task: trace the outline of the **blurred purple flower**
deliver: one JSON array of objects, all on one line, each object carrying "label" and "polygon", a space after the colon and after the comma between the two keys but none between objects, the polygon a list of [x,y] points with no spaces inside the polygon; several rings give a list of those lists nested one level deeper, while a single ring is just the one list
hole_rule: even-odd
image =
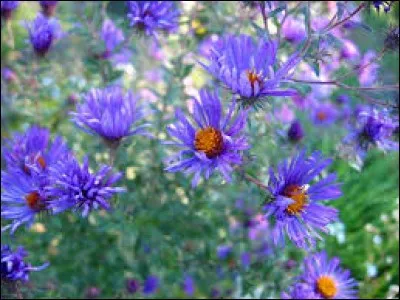
[{"label": "blurred purple flower", "polygon": [[85,294],[86,298],[92,299],[96,298],[100,296],[101,292],[100,288],[96,287],[97,286],[93,286],[88,288],[87,287]]},{"label": "blurred purple flower", "polygon": [[343,41],[343,43],[342,47],[340,51],[340,59],[348,60],[349,61],[354,64],[356,62],[357,62],[360,57],[360,53],[359,50],[357,46],[353,41],[347,39]]},{"label": "blurred purple flower", "polygon": [[374,6],[378,13],[379,13],[381,8],[383,8],[384,12],[387,13],[391,10],[392,6],[392,5],[396,3],[396,1],[372,1],[373,6]]},{"label": "blurred purple flower", "polygon": [[378,74],[379,64],[375,62],[371,62],[376,59],[376,54],[374,51],[370,50],[363,56],[361,60],[359,65],[357,67],[359,81],[361,86],[369,86],[376,82]]},{"label": "blurred purple flower", "polygon": [[289,291],[288,293],[284,292],[281,294],[281,299],[320,299],[320,298],[313,289],[308,286],[307,284],[301,283],[296,283],[291,287],[290,286]]},{"label": "blurred purple flower", "polygon": [[285,103],[284,103],[280,109],[275,109],[274,112],[275,117],[280,121],[284,123],[290,123],[295,118],[295,114],[291,108]]},{"label": "blurred purple flower", "polygon": [[5,19],[7,20],[11,18],[12,14],[12,13],[19,5],[20,4],[19,1],[1,1],[1,16]]},{"label": "blurred purple flower", "polygon": [[298,53],[293,54],[280,68],[274,72],[272,71],[276,61],[278,43],[274,41],[263,39],[256,43],[251,36],[243,35],[238,36],[228,36],[217,41],[214,45],[211,56],[208,58],[210,63],[208,66],[202,63],[201,64],[208,72],[223,83],[231,92],[240,96],[244,104],[251,104],[261,97],[272,96],[291,96],[297,93],[295,90],[287,89],[279,89],[280,83],[290,77],[290,73],[300,60]]},{"label": "blurred purple flower", "polygon": [[130,91],[124,93],[123,89],[118,86],[113,86],[103,89],[92,89],[86,94],[84,103],[77,106],[77,112],[72,112],[73,120],[81,129],[90,134],[96,134],[102,137],[110,147],[117,147],[123,138],[134,135],[139,135],[150,136],[146,129],[150,124],[142,124],[133,129],[132,125],[143,120],[144,114],[141,107],[137,106],[137,97]]},{"label": "blurred purple flower", "polygon": [[246,267],[250,266],[251,262],[251,254],[249,252],[245,252],[241,254],[241,263],[243,267],[248,268]]},{"label": "blurred purple flower", "polygon": [[118,193],[125,192],[125,188],[112,186],[122,177],[122,173],[112,173],[112,168],[108,166],[103,165],[98,172],[94,173],[89,171],[89,166],[88,159],[84,157],[82,167],[75,157],[71,156],[67,159],[61,161],[51,169],[51,173],[52,185],[46,187],[47,196],[53,200],[48,203],[48,207],[54,213],[59,213],[69,209],[82,210],[82,216],[86,217],[91,211],[100,207],[107,210],[111,209],[108,201],[114,194]]},{"label": "blurred purple flower", "polygon": [[32,271],[40,271],[48,267],[50,263],[46,263],[41,266],[37,267],[32,267],[31,264],[27,263],[24,259],[28,254],[22,246],[19,246],[14,253],[8,245],[1,245],[1,279],[5,281],[18,281],[27,282],[29,279],[29,273]]},{"label": "blurred purple flower", "polygon": [[3,79],[7,82],[15,82],[17,80],[17,76],[15,72],[11,69],[7,67],[3,67],[1,70],[1,75]]},{"label": "blurred purple flower", "polygon": [[217,247],[217,257],[222,260],[227,258],[232,252],[232,246],[228,245],[221,245]]},{"label": "blurred purple flower", "polygon": [[294,44],[298,44],[306,38],[306,30],[303,22],[299,20],[295,19],[291,17],[288,17],[285,22],[282,26],[282,36],[289,42]]},{"label": "blurred purple flower", "polygon": [[152,294],[156,292],[158,288],[159,284],[159,279],[157,276],[151,275],[149,276],[148,276],[144,283],[143,288],[143,293],[149,295],[147,294]]},{"label": "blurred purple flower", "polygon": [[384,151],[397,151],[399,148],[399,143],[392,140],[395,131],[399,124],[398,119],[396,121],[391,118],[387,110],[382,110],[380,111],[376,109],[370,108],[365,109],[361,108],[357,116],[356,125],[350,129],[350,133],[345,139],[345,143],[351,143],[355,144],[355,148],[357,153],[361,158],[365,157],[368,150],[375,147]]},{"label": "blurred purple flower", "polygon": [[128,13],[127,15],[131,26],[141,31],[145,32],[146,35],[150,35],[157,36],[157,31],[174,32],[178,29],[180,12],[176,7],[176,3],[167,1],[127,1]]},{"label": "blurred purple flower", "polygon": [[301,140],[304,136],[304,131],[302,126],[299,120],[294,120],[296,121],[293,121],[288,130],[287,135],[289,140],[293,142],[297,142]]},{"label": "blurred purple flower", "polygon": [[229,182],[231,178],[232,169],[231,165],[242,163],[242,157],[241,152],[249,148],[247,141],[242,132],[246,123],[247,111],[240,111],[234,120],[233,116],[234,104],[233,101],[226,116],[222,119],[222,107],[221,102],[217,94],[204,89],[200,91],[200,100],[194,99],[194,107],[193,118],[195,122],[195,127],[189,122],[180,109],[176,109],[176,115],[177,123],[167,127],[168,134],[177,140],[165,143],[184,148],[178,153],[167,159],[169,166],[165,169],[170,172],[174,172],[185,170],[187,174],[194,173],[192,184],[194,188],[198,183],[203,173],[206,180],[213,172],[217,169],[223,176],[225,180]]},{"label": "blurred purple flower", "polygon": [[337,210],[333,208],[324,206],[318,203],[321,201],[327,202],[337,198],[342,195],[339,184],[337,183],[335,174],[329,174],[318,182],[311,184],[311,181],[333,162],[331,159],[324,159],[319,152],[312,153],[310,157],[305,158],[305,151],[301,151],[299,154],[293,157],[291,161],[285,161],[279,164],[275,173],[270,169],[270,178],[268,189],[273,199],[265,205],[266,217],[274,216],[275,222],[274,227],[272,230],[272,237],[275,244],[283,245],[285,241],[285,232],[290,240],[294,242],[297,247],[305,248],[315,245],[315,237],[319,237],[317,230],[327,231],[327,225],[337,219]]},{"label": "blurred purple flower", "polygon": [[32,45],[35,52],[38,56],[45,56],[49,50],[56,40],[60,38],[62,33],[61,28],[59,23],[56,19],[52,18],[48,19],[43,14],[39,14],[34,21],[27,25],[27,27],[29,34],[30,42]]},{"label": "blurred purple flower", "polygon": [[182,284],[182,288],[187,296],[193,296],[195,291],[195,283],[192,277],[188,275],[186,275]]},{"label": "blurred purple flower", "polygon": [[39,1],[40,4],[42,8],[43,14],[49,17],[53,16],[55,13],[56,8],[58,4],[58,1]]},{"label": "blurred purple flower", "polygon": [[336,108],[332,103],[328,102],[323,102],[315,101],[311,112],[311,117],[315,125],[320,125],[324,126],[329,125],[333,123],[337,120],[338,116],[338,112]]}]

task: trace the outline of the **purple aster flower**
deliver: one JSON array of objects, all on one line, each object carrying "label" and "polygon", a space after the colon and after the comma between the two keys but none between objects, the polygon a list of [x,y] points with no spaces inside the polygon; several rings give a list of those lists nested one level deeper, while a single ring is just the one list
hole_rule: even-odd
[{"label": "purple aster flower", "polygon": [[142,120],[144,116],[142,109],[137,104],[137,97],[130,91],[124,93],[123,89],[117,86],[114,86],[103,89],[93,89],[85,96],[85,102],[77,107],[77,112],[72,113],[74,122],[83,130],[91,134],[97,134],[103,138],[110,146],[118,146],[122,138],[138,134],[146,136],[150,136],[146,129],[150,124],[145,124],[132,128],[133,124]]},{"label": "purple aster flower", "polygon": [[350,96],[349,96],[345,94],[341,94],[337,96],[335,100],[336,100],[336,103],[340,104],[338,105],[350,104],[351,100]]},{"label": "purple aster flower", "polygon": [[43,57],[47,53],[54,42],[61,37],[61,28],[59,23],[56,19],[52,18],[48,18],[41,14],[39,14],[34,21],[30,23],[27,27],[29,34],[30,41],[34,49],[35,53],[39,56]]},{"label": "purple aster flower", "polygon": [[66,157],[70,152],[64,140],[58,136],[50,144],[50,132],[48,129],[37,126],[31,126],[24,134],[15,133],[11,139],[7,141],[2,150],[6,163],[7,170],[22,170],[25,174],[30,175],[33,168],[38,173],[46,175],[49,167]]},{"label": "purple aster flower", "polygon": [[140,284],[138,280],[132,279],[127,279],[126,282],[126,288],[128,292],[128,293],[132,294],[136,293],[139,289],[140,288]]},{"label": "purple aster flower", "polygon": [[7,20],[11,19],[12,13],[19,5],[19,1],[1,1],[1,16]]},{"label": "purple aster flower", "polygon": [[274,114],[276,118],[280,121],[284,123],[290,123],[295,117],[295,113],[285,102],[279,110],[277,109],[274,110]]},{"label": "purple aster flower", "polygon": [[188,275],[186,275],[182,284],[182,288],[187,296],[193,296],[194,292],[195,292],[195,283],[192,277]]},{"label": "purple aster flower", "polygon": [[127,15],[131,26],[143,32],[147,35],[151,35],[155,36],[157,35],[156,31],[173,32],[178,29],[180,12],[176,7],[176,3],[168,1],[127,1],[128,13]]},{"label": "purple aster flower", "polygon": [[28,176],[23,170],[12,170],[7,172],[3,171],[1,174],[1,185],[2,189],[1,198],[1,215],[2,219],[11,220],[11,224],[4,226],[1,230],[2,232],[10,228],[10,233],[13,234],[18,227],[26,222],[27,227],[31,226],[37,214],[48,209],[47,195],[44,190],[45,186],[45,183],[39,175],[33,169]]},{"label": "purple aster flower", "polygon": [[290,240],[294,242],[297,247],[305,248],[315,245],[315,237],[319,237],[317,230],[327,232],[327,225],[337,219],[337,210],[333,208],[324,206],[318,203],[321,201],[329,201],[337,198],[341,196],[340,186],[336,181],[336,175],[332,173],[312,185],[311,181],[333,162],[331,159],[324,159],[319,152],[312,153],[310,157],[305,158],[305,151],[301,151],[297,156],[293,157],[291,161],[287,160],[278,165],[276,173],[270,168],[270,177],[268,189],[271,195],[272,200],[263,207],[266,212],[266,217],[273,216],[275,220],[272,237],[275,244],[284,244],[285,236],[285,231]]},{"label": "purple aster flower", "polygon": [[187,174],[194,173],[192,184],[193,187],[197,185],[202,172],[207,180],[212,172],[216,169],[220,172],[227,181],[231,181],[232,164],[242,164],[241,151],[248,149],[249,146],[245,137],[241,133],[244,127],[247,115],[246,111],[240,111],[233,121],[234,101],[231,105],[227,115],[222,119],[222,107],[221,102],[217,94],[204,89],[200,91],[200,101],[194,99],[194,107],[193,118],[196,125],[194,126],[190,123],[179,109],[176,112],[177,123],[172,126],[166,127],[170,136],[178,140],[177,142],[166,142],[169,144],[183,148],[179,153],[173,156],[168,159],[170,166],[165,169],[170,172],[176,172],[185,169]]},{"label": "purple aster flower", "polygon": [[8,245],[1,245],[1,279],[7,281],[18,281],[27,282],[29,279],[29,273],[32,271],[40,271],[48,267],[50,263],[46,263],[38,267],[34,267],[27,263],[24,259],[28,254],[22,246],[19,246],[14,253]]},{"label": "purple aster flower", "polygon": [[335,122],[338,116],[338,112],[336,108],[332,103],[328,102],[322,102],[316,101],[313,106],[312,109],[311,113],[311,117],[315,125],[319,125],[324,126],[329,125]]},{"label": "purple aster flower", "polygon": [[67,159],[61,161],[51,169],[51,173],[52,185],[46,187],[46,193],[51,200],[48,204],[49,209],[54,213],[59,213],[69,209],[81,210],[84,218],[94,209],[102,208],[108,210],[110,209],[110,204],[108,201],[115,193],[125,192],[125,188],[112,186],[122,177],[122,173],[112,173],[110,166],[103,165],[98,172],[94,173],[89,171],[88,159],[86,157],[81,166],[74,156],[71,156]]},{"label": "purple aster flower", "polygon": [[49,17],[53,16],[55,13],[56,8],[58,4],[58,1],[39,1],[40,5],[42,8],[43,14]]},{"label": "purple aster flower", "polygon": [[299,20],[295,19],[291,17],[288,17],[282,27],[282,34],[285,39],[289,42],[294,44],[298,44],[306,38],[306,30],[303,22]]},{"label": "purple aster flower", "polygon": [[1,74],[3,79],[7,82],[15,82],[17,80],[17,76],[15,72],[11,69],[7,67],[5,67],[1,69]]},{"label": "purple aster flower", "polygon": [[297,142],[301,140],[304,136],[304,131],[302,126],[299,120],[294,120],[296,121],[293,121],[288,130],[287,135],[290,141],[295,142]]},{"label": "purple aster flower", "polygon": [[159,284],[159,279],[157,276],[151,275],[149,276],[148,276],[143,285],[143,293],[149,295],[147,294],[152,294],[156,292],[158,288]]},{"label": "purple aster flower", "polygon": [[251,262],[251,254],[249,252],[245,252],[241,254],[241,263],[243,267],[248,268],[246,267],[250,266]]},{"label": "purple aster flower", "polygon": [[281,299],[320,299],[320,298],[312,288],[306,284],[302,283],[296,283],[295,285],[290,288],[288,293],[284,292],[281,296]]},{"label": "purple aster flower", "polygon": [[250,104],[261,97],[270,96],[293,96],[297,91],[288,89],[282,90],[278,88],[281,82],[290,77],[289,73],[297,64],[300,60],[298,53],[293,54],[280,68],[274,72],[273,68],[276,62],[278,43],[273,41],[262,39],[257,43],[250,36],[244,35],[238,36],[229,36],[219,39],[212,50],[212,54],[209,58],[210,62],[208,66],[201,64],[208,72],[220,81],[235,94],[239,95],[244,104]]},{"label": "purple aster flower", "polygon": [[367,109],[362,109],[358,112],[356,125],[351,130],[350,134],[345,139],[346,143],[355,143],[356,152],[362,157],[364,157],[369,149],[375,147],[384,151],[397,151],[399,147],[398,142],[391,140],[397,127],[398,127],[399,122],[392,119],[386,109],[380,111],[376,109],[369,108]]},{"label": "purple aster flower", "polygon": [[372,1],[373,6],[374,6],[378,13],[379,13],[381,8],[383,8],[384,12],[387,13],[390,11],[392,6],[396,1]]},{"label": "purple aster flower", "polygon": [[217,247],[217,257],[222,260],[227,258],[232,252],[232,246],[228,245],[221,245]]},{"label": "purple aster flower", "polygon": [[354,279],[350,277],[350,270],[343,270],[340,266],[340,259],[336,257],[330,260],[329,260],[325,251],[324,251],[311,255],[304,260],[304,271],[299,280],[310,287],[316,294],[319,299],[357,299],[357,283]]}]

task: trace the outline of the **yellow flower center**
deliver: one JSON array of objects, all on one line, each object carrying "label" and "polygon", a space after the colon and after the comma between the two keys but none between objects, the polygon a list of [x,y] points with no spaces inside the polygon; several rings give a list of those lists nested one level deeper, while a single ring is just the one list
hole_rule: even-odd
[{"label": "yellow flower center", "polygon": [[327,119],[327,114],[324,112],[321,111],[317,113],[317,119],[321,121],[323,121]]},{"label": "yellow flower center", "polygon": [[295,202],[287,206],[286,210],[288,213],[294,215],[294,214],[298,214],[303,210],[307,203],[308,196],[304,188],[296,185],[290,185],[284,189],[283,194],[286,197],[291,198]]},{"label": "yellow flower center", "polygon": [[332,299],[337,293],[337,286],[335,281],[329,276],[323,275],[325,276],[321,276],[317,281],[317,289],[320,294],[326,299]]},{"label": "yellow flower center", "polygon": [[197,151],[201,151],[205,153],[209,159],[219,155],[223,149],[223,138],[221,132],[216,129],[212,127],[207,127],[202,129],[201,129],[196,132],[195,141],[195,148]]},{"label": "yellow flower center", "polygon": [[40,203],[40,196],[38,192],[34,191],[25,196],[25,200],[26,200],[28,206],[32,209],[36,209],[40,208],[39,201]]},{"label": "yellow flower center", "polygon": [[248,79],[251,85],[253,93],[254,91],[255,82],[257,82],[260,87],[262,83],[262,81],[261,76],[253,71],[247,71],[247,73]]}]

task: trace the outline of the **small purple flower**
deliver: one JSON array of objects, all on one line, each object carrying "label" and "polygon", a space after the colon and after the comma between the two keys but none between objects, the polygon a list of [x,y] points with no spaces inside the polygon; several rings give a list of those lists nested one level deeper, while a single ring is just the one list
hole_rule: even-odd
[{"label": "small purple flower", "polygon": [[121,140],[126,137],[138,134],[139,135],[150,136],[146,129],[150,124],[143,124],[133,129],[133,124],[139,122],[144,118],[144,114],[141,108],[137,104],[137,97],[129,90],[126,94],[119,86],[114,86],[103,89],[93,89],[86,94],[85,98],[85,102],[77,106],[77,112],[72,112],[73,120],[81,129],[91,134],[96,134],[102,137],[109,145],[118,145]]},{"label": "small purple flower", "polygon": [[7,82],[15,82],[17,80],[17,76],[15,72],[11,69],[7,67],[3,67],[1,70],[1,75],[3,79]]},{"label": "small purple flower", "polygon": [[188,275],[186,275],[182,284],[182,288],[187,296],[193,296],[195,292],[195,283],[192,277]]},{"label": "small purple flower", "polygon": [[251,254],[249,252],[245,252],[241,254],[241,263],[243,267],[248,268],[246,267],[250,266],[251,262]]},{"label": "small purple flower", "polygon": [[178,29],[180,12],[176,7],[176,3],[168,1],[127,1],[128,13],[127,15],[131,26],[141,31],[145,32],[146,35],[150,35],[157,36],[157,31],[174,32]]},{"label": "small purple flower", "polygon": [[399,122],[392,119],[386,110],[379,110],[371,108],[363,109],[358,112],[356,124],[351,130],[349,135],[345,139],[346,143],[355,143],[356,152],[363,158],[369,149],[375,147],[384,151],[397,151],[399,147],[399,143],[392,140],[395,131],[398,126]]},{"label": "small purple flower", "polygon": [[58,4],[58,1],[39,1],[40,5],[42,8],[43,14],[49,17],[53,16],[55,13],[56,8]]},{"label": "small purple flower", "polygon": [[194,107],[193,118],[196,125],[192,125],[183,114],[181,110],[176,110],[176,115],[177,123],[167,128],[169,135],[179,141],[166,142],[168,144],[184,148],[178,154],[174,155],[168,159],[170,165],[165,169],[170,172],[175,172],[186,169],[186,173],[194,173],[192,184],[193,187],[197,185],[202,173],[207,180],[214,170],[218,170],[228,182],[231,180],[232,164],[242,164],[242,158],[241,151],[248,149],[249,147],[246,139],[242,133],[245,123],[247,112],[243,111],[239,112],[236,118],[233,120],[234,101],[231,105],[227,115],[222,119],[222,107],[221,102],[217,94],[204,89],[200,91],[200,101],[194,98]]},{"label": "small purple flower", "polygon": [[112,173],[110,166],[103,165],[98,172],[92,174],[89,170],[88,158],[85,158],[81,166],[75,157],[71,155],[68,159],[61,161],[51,169],[51,175],[52,185],[46,187],[46,193],[51,200],[48,204],[48,208],[54,213],[59,213],[69,209],[82,210],[82,216],[86,217],[91,211],[100,207],[107,210],[111,207],[108,201],[114,194],[118,193],[125,192],[125,188],[112,186],[122,177],[122,173]]},{"label": "small purple flower", "polygon": [[19,5],[20,4],[19,1],[1,1],[1,15],[4,19],[8,20],[11,18],[12,14],[12,13]]},{"label": "small purple flower", "polygon": [[340,266],[340,259],[336,257],[330,260],[329,260],[325,251],[324,251],[308,256],[304,261],[304,271],[300,278],[300,282],[303,283],[313,290],[319,299],[357,299],[357,283],[354,279],[350,277],[350,270],[343,270]]},{"label": "small purple flower", "polygon": [[303,41],[306,37],[306,30],[303,22],[299,20],[295,19],[291,17],[288,17],[282,27],[282,34],[285,39],[289,42],[295,44],[297,44]]},{"label": "small purple flower", "polygon": [[105,59],[109,58],[116,53],[114,53],[114,52],[121,43],[125,40],[124,35],[122,30],[115,26],[115,24],[109,19],[105,19],[103,23],[102,28],[100,33],[100,37],[103,41],[105,46],[105,50],[101,57]]},{"label": "small purple flower", "polygon": [[337,96],[335,100],[339,105],[349,104],[351,103],[351,99],[348,95],[344,94],[341,94]]},{"label": "small purple flower", "polygon": [[126,288],[128,292],[128,293],[133,294],[139,291],[140,285],[139,281],[135,279],[127,279],[126,282]]},{"label": "small purple flower", "polygon": [[392,5],[396,3],[396,1],[372,1],[373,6],[374,6],[378,13],[379,13],[381,8],[383,8],[384,12],[387,13],[391,10]]},{"label": "small purple flower", "polygon": [[308,286],[307,284],[301,283],[297,283],[290,287],[290,288],[288,293],[284,292],[281,295],[281,299],[320,299],[320,298],[313,289]]},{"label": "small purple flower", "polygon": [[232,246],[228,245],[221,245],[217,247],[217,257],[222,260],[226,259],[232,252]]},{"label": "small purple flower", "polygon": [[29,279],[29,273],[32,271],[40,271],[48,267],[50,263],[46,263],[39,267],[32,267],[31,264],[27,263],[24,259],[28,254],[22,246],[18,247],[14,253],[8,245],[1,245],[1,279],[5,281],[18,281],[27,282]]},{"label": "small purple flower", "polygon": [[278,43],[270,40],[262,39],[257,43],[251,36],[243,35],[239,36],[229,36],[219,39],[215,44],[209,59],[210,65],[201,64],[208,72],[220,81],[234,94],[239,95],[244,104],[251,104],[262,97],[271,96],[291,96],[297,93],[295,90],[286,89],[282,90],[278,88],[281,82],[290,77],[290,73],[300,60],[298,53],[293,54],[278,70],[273,71],[276,59]]},{"label": "small purple flower", "polygon": [[48,199],[44,189],[46,185],[47,181],[45,181],[33,169],[28,176],[23,170],[13,170],[9,171],[3,171],[1,174],[1,185],[2,189],[1,198],[1,218],[4,219],[11,220],[11,224],[4,226],[1,230],[2,232],[10,228],[10,233],[13,234],[18,227],[26,222],[27,227],[31,226],[37,214],[48,209]]},{"label": "small purple flower", "polygon": [[293,121],[288,130],[287,135],[290,141],[295,142],[299,142],[304,136],[304,131],[302,126],[299,120],[294,120],[296,121]]},{"label": "small purple flower", "polygon": [[149,276],[148,276],[143,285],[143,293],[148,295],[151,294],[155,293],[157,291],[159,284],[159,279],[157,276],[151,275]]},{"label": "small purple flower", "polygon": [[279,110],[277,109],[274,110],[274,114],[276,118],[280,121],[284,123],[288,123],[292,122],[295,117],[295,113],[285,102]]},{"label": "small purple flower", "polygon": [[85,294],[86,298],[90,299],[94,299],[100,296],[101,292],[100,288],[99,288],[95,286],[92,286],[87,288]]},{"label": "small purple flower", "polygon": [[34,21],[30,23],[27,27],[29,34],[30,41],[36,54],[39,56],[45,56],[55,41],[61,37],[61,28],[59,23],[56,19],[52,18],[48,18],[41,14],[39,14]]},{"label": "small purple flower", "polygon": [[294,242],[297,247],[305,248],[315,245],[315,237],[319,237],[317,230],[327,232],[327,225],[337,219],[337,210],[333,208],[324,206],[318,203],[322,201],[326,202],[337,198],[341,196],[340,186],[336,181],[336,175],[332,173],[312,185],[311,181],[333,162],[331,159],[324,159],[319,152],[312,153],[310,157],[305,158],[305,151],[301,151],[299,154],[293,157],[291,161],[285,161],[278,165],[276,173],[270,168],[270,178],[268,188],[272,199],[264,207],[267,217],[273,216],[275,220],[274,227],[272,231],[272,237],[275,244],[283,245],[285,240],[285,232],[290,240]]},{"label": "small purple flower", "polygon": [[324,126],[330,125],[336,121],[338,117],[338,112],[336,108],[332,103],[328,102],[321,102],[317,101],[312,105],[311,117],[315,125]]},{"label": "small purple flower", "polygon": [[36,126],[31,126],[24,134],[15,133],[11,139],[7,141],[2,150],[6,163],[7,170],[20,170],[30,176],[32,169],[35,169],[37,173],[46,174],[49,167],[66,157],[70,152],[65,142],[61,137],[57,136],[51,144],[50,141],[50,130]]}]

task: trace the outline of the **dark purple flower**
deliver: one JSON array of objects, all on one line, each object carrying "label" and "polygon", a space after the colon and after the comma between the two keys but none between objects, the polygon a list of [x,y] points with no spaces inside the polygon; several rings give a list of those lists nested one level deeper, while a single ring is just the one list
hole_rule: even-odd
[{"label": "dark purple flower", "polygon": [[29,38],[35,52],[39,56],[44,56],[49,50],[55,41],[61,37],[61,28],[59,23],[56,19],[52,18],[48,18],[41,14],[39,14],[34,21],[29,24],[28,25]]},{"label": "dark purple flower", "polygon": [[289,78],[291,70],[295,67],[300,60],[298,53],[293,54],[279,69],[273,71],[276,64],[276,57],[278,44],[274,41],[263,39],[256,43],[251,36],[243,35],[238,36],[229,36],[220,39],[216,42],[209,58],[210,63],[207,67],[204,63],[202,65],[208,72],[220,81],[235,94],[239,95],[245,104],[250,104],[261,97],[270,96],[291,96],[297,93],[295,90],[284,89],[284,90],[279,89],[280,83]]},{"label": "dark purple flower", "polygon": [[374,6],[378,13],[379,13],[381,8],[383,8],[384,12],[387,13],[391,10],[392,5],[396,3],[396,1],[372,1],[373,6]]},{"label": "dark purple flower", "polygon": [[399,42],[400,38],[399,33],[399,28],[398,26],[392,28],[387,32],[384,43],[386,49],[387,49],[394,51],[398,51],[399,49]]},{"label": "dark purple flower", "polygon": [[300,282],[308,286],[312,290],[313,290],[319,299],[357,299],[357,292],[356,288],[358,284],[350,275],[350,270],[343,270],[340,266],[340,259],[336,257],[330,260],[329,260],[325,251],[324,251],[311,255],[304,260],[304,271],[300,277]]},{"label": "dark purple flower", "polygon": [[195,291],[195,283],[192,277],[188,275],[186,275],[182,284],[182,288],[187,296],[193,296]]},{"label": "dark purple flower", "polygon": [[51,175],[52,185],[46,187],[46,191],[49,198],[52,199],[48,204],[49,209],[54,213],[59,213],[69,209],[81,210],[84,217],[86,216],[94,209],[102,208],[107,210],[110,209],[110,204],[108,201],[114,194],[118,193],[125,192],[125,188],[112,186],[122,177],[122,173],[112,173],[112,168],[104,164],[97,173],[93,173],[89,171],[88,159],[86,158],[81,166],[74,156],[71,156],[67,159],[61,161],[51,169]]},{"label": "dark purple flower", "polygon": [[336,100],[336,104],[337,103],[340,105],[349,104],[351,103],[351,99],[348,95],[344,94],[340,94],[342,95],[338,95],[335,100]]},{"label": "dark purple flower", "polygon": [[186,169],[186,173],[194,173],[192,184],[193,187],[197,185],[203,173],[207,180],[212,173],[216,169],[222,174],[226,181],[230,181],[232,169],[231,165],[242,163],[242,157],[241,152],[249,148],[247,141],[242,133],[247,115],[246,111],[239,112],[235,119],[233,118],[234,102],[232,102],[227,115],[223,118],[221,101],[217,95],[204,89],[200,91],[200,101],[194,98],[194,109],[193,116],[195,127],[190,123],[183,114],[181,110],[176,110],[177,124],[167,127],[168,134],[179,141],[166,142],[169,144],[183,148],[178,154],[174,155],[168,159],[170,166],[165,169],[170,172],[175,172]]},{"label": "dark purple flower", "polygon": [[32,267],[31,264],[27,263],[24,259],[28,254],[21,245],[19,246],[15,252],[12,252],[10,247],[7,245],[1,245],[1,279],[5,281],[18,281],[27,282],[29,279],[29,273],[32,271],[40,271],[48,267],[50,263],[46,263],[39,267]]},{"label": "dark purple flower", "polygon": [[266,217],[273,216],[275,220],[274,228],[272,230],[272,237],[275,244],[283,245],[285,241],[285,232],[290,240],[294,242],[297,247],[306,248],[310,245],[315,246],[315,238],[319,236],[317,232],[319,230],[326,232],[328,223],[329,224],[337,219],[337,210],[331,207],[322,206],[319,202],[326,202],[337,198],[341,196],[340,186],[336,181],[336,174],[329,174],[324,178],[311,185],[311,181],[332,163],[332,159],[324,159],[319,152],[312,153],[310,157],[305,158],[305,151],[301,151],[299,154],[293,157],[291,161],[285,161],[279,164],[276,172],[270,169],[270,178],[268,187],[272,200],[265,205]]},{"label": "dark purple flower", "polygon": [[134,279],[127,279],[126,282],[126,288],[128,292],[128,293],[133,294],[140,290],[140,284],[138,280]]},{"label": "dark purple flower", "polygon": [[152,294],[156,292],[158,288],[159,284],[159,279],[157,276],[151,275],[149,276],[148,276],[143,285],[143,293],[149,295],[147,294]]},{"label": "dark purple flower", "polygon": [[245,252],[241,254],[241,263],[243,267],[248,268],[246,267],[250,266],[251,262],[251,254],[249,252]]},{"label": "dark purple flower", "polygon": [[132,128],[133,124],[140,121],[144,118],[144,114],[141,108],[137,104],[137,97],[130,91],[124,93],[123,89],[117,86],[113,86],[103,89],[92,89],[85,97],[85,102],[77,106],[77,112],[72,113],[74,122],[83,130],[91,134],[96,134],[102,137],[109,143],[119,144],[122,138],[138,134],[146,136],[151,135],[145,130],[150,124],[145,124]]},{"label": "dark purple flower", "polygon": [[109,19],[105,19],[102,26],[101,33],[100,31],[100,36],[103,41],[105,46],[105,50],[101,57],[106,59],[116,54],[115,51],[121,43],[125,40],[124,35],[122,30],[115,26],[115,24]]},{"label": "dark purple flower", "polygon": [[42,8],[43,14],[49,17],[53,16],[55,13],[56,8],[58,4],[58,1],[39,1],[40,4]]},{"label": "dark purple flower", "polygon": [[11,18],[12,14],[12,13],[19,5],[20,4],[19,1],[1,1],[1,16],[7,20]]},{"label": "dark purple flower", "polygon": [[145,32],[146,35],[150,35],[157,36],[157,31],[172,32],[178,30],[180,11],[176,8],[176,3],[168,1],[127,1],[128,13],[127,15],[131,26],[141,31]]},{"label": "dark purple flower", "polygon": [[349,134],[345,139],[345,143],[351,143],[355,144],[357,154],[361,156],[361,158],[365,157],[368,150],[375,147],[383,151],[397,151],[399,147],[399,143],[392,140],[395,131],[398,126],[398,120],[394,121],[386,110],[379,110],[371,108],[364,108],[359,111],[357,115],[357,120],[355,126],[351,129]]},{"label": "dark purple flower", "polygon": [[287,17],[286,21],[282,26],[282,34],[285,39],[289,42],[295,44],[297,44],[303,41],[306,37],[306,30],[303,22],[299,20],[295,19],[291,17]]},{"label": "dark purple flower", "polygon": [[302,126],[299,120],[295,120],[291,125],[288,130],[287,135],[290,141],[295,142],[297,142],[301,140],[304,136],[304,131]]}]

